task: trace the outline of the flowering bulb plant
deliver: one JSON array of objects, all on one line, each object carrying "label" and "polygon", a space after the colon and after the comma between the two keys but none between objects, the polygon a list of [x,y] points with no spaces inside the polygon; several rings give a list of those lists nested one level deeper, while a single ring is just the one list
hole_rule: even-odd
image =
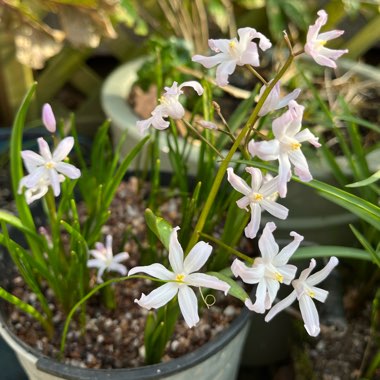
[{"label": "flowering bulb plant", "polygon": [[[290,55],[271,80],[266,80],[257,70],[260,66],[260,55],[272,46],[269,39],[250,27],[239,29],[237,39],[209,40],[209,46],[217,54],[210,56],[195,55],[192,60],[208,68],[216,67],[216,84],[225,87],[238,65],[245,68],[261,82],[257,103],[250,112],[244,125],[232,130],[210,98],[209,82],[190,80],[180,84],[176,82],[164,88],[159,104],[148,119],[139,121],[136,127],[144,134],[156,128],[155,134],[146,136],[124,159],[120,157],[120,144],[111,154],[107,135],[109,124],[105,123],[97,133],[89,160],[81,152],[73,119],[69,136],[61,124],[57,125],[50,105],[44,105],[42,119],[51,136],[49,143],[42,137],[38,139],[39,153],[22,149],[21,142],[25,116],[34,88],[28,93],[15,121],[11,146],[12,182],[19,214],[17,217],[0,210],[1,227],[0,243],[6,247],[25,281],[39,301],[39,309],[0,288],[0,296],[37,319],[51,338],[54,334],[53,316],[44,290],[49,287],[67,317],[60,348],[64,350],[66,335],[76,310],[81,309],[84,317],[86,301],[98,291],[109,289],[112,283],[138,278],[148,279],[160,285],[146,294],[142,293],[134,300],[141,308],[159,310],[148,314],[145,333],[147,362],[159,361],[179,314],[190,329],[196,327],[199,320],[199,293],[205,302],[201,289],[229,294],[239,299],[250,311],[265,314],[266,322],[297,300],[307,333],[314,337],[320,333],[319,317],[314,301],[325,302],[329,292],[316,286],[325,279],[338,263],[337,257],[331,257],[323,268],[311,275],[317,262],[313,259],[296,280],[297,267],[291,261],[304,237],[294,231],[290,233],[292,240],[281,249],[274,237],[276,219],[285,220],[292,211],[281,204],[281,199],[288,196],[287,185],[293,179],[309,183],[313,178],[302,148],[305,142],[320,148],[317,135],[301,125],[305,107],[297,103],[301,88],[281,97],[280,81],[295,59],[305,52],[319,65],[336,68],[336,60],[346,50],[332,50],[325,47],[325,42],[343,33],[336,31],[319,33],[328,16],[321,10],[316,23],[310,26],[304,50],[295,52],[288,37],[283,35]],[[113,239],[111,235],[103,236],[103,227],[109,217],[109,207],[131,163],[148,140],[152,140],[151,194],[145,216],[150,233],[165,249],[158,250],[141,265],[127,268],[125,262],[131,253],[123,252],[113,255]],[[174,226],[158,215],[157,194],[160,188],[158,142],[158,133],[167,133],[174,170],[173,181],[182,200],[181,222]],[[181,120],[202,142],[199,171],[195,187],[189,187],[186,175],[186,153],[180,151],[176,143],[176,120]],[[200,131],[187,120],[181,99],[187,96],[187,87],[192,88],[200,99],[204,112]],[[45,229],[38,228],[29,205],[43,201],[47,217]],[[248,240],[257,239],[260,254],[253,258],[248,252],[241,252],[239,242],[244,238]],[[20,245],[9,236],[7,224],[24,232],[29,249]],[[215,143],[220,132],[230,140],[229,150],[220,151]],[[281,284],[295,289],[278,303],[277,296]],[[262,117],[271,118],[272,129],[267,131],[258,129]],[[78,215],[77,195],[73,189],[78,189],[81,201],[86,207],[84,218]],[[254,296],[250,297],[241,282],[256,285]],[[263,212],[274,218],[261,229],[261,216]],[[165,337],[152,343],[153,332]],[[214,110],[221,117],[222,127],[215,121]],[[167,329],[159,330],[160,323],[166,323]],[[112,302],[112,292],[108,292],[105,297]],[[95,272],[96,283],[90,279]],[[266,162],[278,162],[278,167]],[[171,313],[159,313],[165,308]]]}]

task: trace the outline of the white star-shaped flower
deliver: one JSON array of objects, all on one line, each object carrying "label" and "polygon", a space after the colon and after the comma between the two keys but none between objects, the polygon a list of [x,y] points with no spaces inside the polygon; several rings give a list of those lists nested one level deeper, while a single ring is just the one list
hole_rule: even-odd
[{"label": "white star-shaped flower", "polygon": [[332,39],[334,39],[342,35],[345,32],[341,30],[335,30],[323,33],[319,33],[322,26],[326,24],[328,17],[327,13],[323,10],[317,12],[318,17],[314,25],[309,26],[309,29],[307,35],[307,41],[304,48],[305,49],[305,53],[312,57],[319,65],[335,68],[337,67],[335,60],[337,60],[339,57],[348,52],[348,49],[340,50],[329,49],[325,47],[326,42]]},{"label": "white star-shaped flower", "polygon": [[193,273],[201,269],[208,259],[212,251],[212,246],[202,241],[198,242],[184,259],[183,249],[178,241],[177,231],[180,227],[175,227],[171,233],[169,245],[169,262],[174,272],[170,271],[161,264],[157,263],[146,266],[141,266],[131,269],[128,274],[131,275],[141,272],[168,282],[154,290],[147,295],[143,294],[139,300],[135,300],[139,305],[149,310],[152,308],[156,309],[166,304],[178,294],[178,300],[180,309],[185,321],[190,328],[196,325],[199,321],[198,308],[198,301],[195,293],[190,286],[222,290],[226,295],[231,286],[226,283],[213,276],[202,273]]},{"label": "white star-shaped flower", "polygon": [[286,263],[298,248],[304,237],[292,231],[290,234],[295,239],[279,252],[279,247],[274,238],[273,231],[277,228],[273,222],[267,223],[259,240],[259,247],[262,257],[256,258],[252,267],[247,267],[242,261],[235,259],[231,267],[232,272],[236,277],[240,277],[245,283],[252,284],[258,284],[256,292],[256,300],[253,305],[249,298],[245,301],[245,305],[250,309],[258,313],[263,313],[271,307],[279,289],[281,283],[290,284],[296,273],[298,267]]},{"label": "white star-shaped flower", "polygon": [[251,187],[241,178],[235,174],[232,168],[227,168],[227,178],[233,188],[243,194],[244,194],[244,197],[237,201],[238,208],[246,209],[250,205],[251,213],[251,220],[245,229],[245,235],[249,238],[255,238],[260,226],[261,216],[262,210],[266,210],[272,215],[283,220],[287,218],[289,209],[275,202],[276,195],[278,191],[277,177],[266,181],[263,178],[261,171],[256,168],[248,167],[245,169],[251,176]]},{"label": "white star-shaped flower", "polygon": [[66,137],[60,142],[52,155],[48,143],[42,137],[37,139],[39,147],[40,154],[27,150],[21,152],[24,164],[29,174],[21,179],[19,186],[19,193],[21,193],[23,187],[29,188],[34,195],[33,200],[46,194],[48,186],[52,187],[55,196],[60,195],[60,182],[63,182],[65,176],[72,179],[79,178],[81,174],[80,170],[73,165],[63,162],[70,152],[74,144],[74,137]]},{"label": "white star-shaped flower", "polygon": [[328,295],[328,291],[315,286],[324,280],[339,263],[338,259],[335,257],[331,257],[329,261],[323,269],[310,276],[310,274],[316,265],[316,261],[312,259],[308,268],[302,271],[299,279],[291,281],[294,290],[290,295],[273,306],[266,316],[264,321],[268,322],[281,311],[288,307],[297,299],[298,299],[302,317],[305,323],[305,328],[310,336],[317,336],[320,331],[319,314],[313,300],[314,299],[324,303],[326,300]]},{"label": "white star-shaped flower", "polygon": [[105,271],[114,271],[120,273],[120,275],[124,276],[127,274],[127,270],[126,266],[120,263],[128,258],[129,256],[127,252],[123,252],[113,255],[112,244],[113,239],[111,235],[106,235],[106,244],[104,247],[103,243],[97,242],[95,245],[95,249],[88,252],[95,258],[87,260],[87,267],[92,268],[98,268],[97,281],[98,283],[102,283],[103,281],[102,277]]},{"label": "white star-shaped flower", "polygon": [[235,70],[237,66],[243,66],[247,64],[256,67],[260,64],[257,44],[251,40],[255,39],[259,39],[259,48],[264,51],[270,48],[272,45],[268,38],[254,29],[249,27],[248,27],[238,29],[239,40],[235,38],[229,40],[227,39],[209,40],[209,47],[218,54],[209,57],[198,55],[193,56],[192,60],[201,64],[207,68],[218,66],[216,72],[216,83],[220,86],[226,86],[228,83],[228,78]]},{"label": "white star-shaped flower", "polygon": [[318,138],[311,133],[308,128],[301,131],[304,107],[293,100],[289,102],[289,110],[273,121],[272,128],[275,139],[268,141],[264,141],[256,142],[252,139],[248,145],[248,150],[253,157],[257,156],[261,159],[266,161],[279,160],[278,190],[280,197],[285,197],[287,192],[287,183],[291,177],[291,164],[293,164],[295,173],[302,181],[307,182],[313,178],[310,172],[307,161],[301,150],[302,142],[307,141],[316,147],[322,146],[318,142]]},{"label": "white star-shaped flower", "polygon": [[175,120],[178,120],[183,118],[185,114],[185,110],[179,100],[179,96],[183,94],[182,88],[187,87],[192,87],[196,91],[199,96],[203,94],[203,87],[196,81],[189,81],[183,83],[180,85],[175,81],[171,87],[165,87],[165,91],[160,99],[160,103],[152,112],[150,118],[136,122],[136,124],[139,129],[141,134],[143,134],[148,130],[151,125],[156,129],[161,130],[165,129],[169,127],[169,121],[165,120],[166,118],[170,117]]}]

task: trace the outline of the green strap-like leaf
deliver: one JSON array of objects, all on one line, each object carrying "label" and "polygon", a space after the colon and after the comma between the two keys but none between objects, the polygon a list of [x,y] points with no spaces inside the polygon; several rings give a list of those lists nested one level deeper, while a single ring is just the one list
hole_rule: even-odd
[{"label": "green strap-like leaf", "polygon": [[207,272],[207,274],[214,276],[230,285],[230,290],[229,288],[228,294],[232,295],[233,297],[237,298],[243,302],[243,304],[248,297],[249,299],[249,296],[241,286],[239,285],[232,279],[226,275],[222,273],[218,272]]},{"label": "green strap-like leaf", "polygon": [[148,226],[151,230],[157,237],[162,243],[166,249],[169,249],[169,245],[170,235],[173,229],[169,222],[161,217],[157,217],[150,209],[146,209],[145,214],[145,219]]},{"label": "green strap-like leaf", "polygon": [[292,257],[291,260],[296,260],[328,257],[335,256],[337,257],[351,259],[356,259],[368,261],[372,261],[372,257],[367,251],[360,249],[350,247],[338,246],[312,246],[308,247],[302,247],[298,249]]}]

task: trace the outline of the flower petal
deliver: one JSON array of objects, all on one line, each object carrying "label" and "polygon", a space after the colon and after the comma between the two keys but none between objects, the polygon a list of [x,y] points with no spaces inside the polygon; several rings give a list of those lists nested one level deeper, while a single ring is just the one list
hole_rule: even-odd
[{"label": "flower petal", "polygon": [[167,269],[163,265],[158,263],[156,263],[146,266],[138,266],[133,268],[129,270],[128,274],[129,276],[133,275],[137,273],[145,273],[153,277],[163,280],[174,280],[175,278],[175,274]]},{"label": "flower petal", "polygon": [[250,167],[246,167],[245,170],[245,171],[251,175],[251,187],[254,192],[259,192],[259,190],[261,187],[263,180],[263,178],[261,170],[257,168]]},{"label": "flower petal", "polygon": [[63,160],[68,156],[74,145],[74,138],[71,136],[64,138],[58,145],[54,151],[53,155],[53,159],[56,163]]},{"label": "flower petal", "polygon": [[263,279],[259,281],[258,286],[256,290],[256,300],[253,306],[253,310],[256,312],[261,314],[265,312],[265,302],[267,290],[266,282],[264,278]]},{"label": "flower petal", "polygon": [[245,236],[252,239],[255,238],[260,227],[261,215],[261,208],[259,204],[257,203],[250,203],[251,213],[251,219],[249,223],[245,228]]},{"label": "flower petal", "polygon": [[258,156],[261,160],[268,161],[276,160],[279,158],[280,150],[280,145],[278,140],[263,141],[257,142],[251,140],[248,145],[248,150],[252,157]]},{"label": "flower petal", "polygon": [[282,249],[276,257],[274,258],[273,263],[276,266],[280,266],[284,265],[288,262],[290,258],[298,248],[300,244],[303,240],[304,238],[303,236],[296,233],[297,232],[291,231],[290,236],[294,237],[294,240]]},{"label": "flower petal", "polygon": [[184,270],[184,257],[183,250],[178,240],[177,230],[181,229],[179,227],[175,227],[172,231],[170,236],[169,247],[169,261],[174,273],[178,274],[183,272]]},{"label": "flower petal", "polygon": [[318,335],[320,331],[319,316],[315,305],[311,298],[305,294],[299,298],[299,304],[302,317],[305,323],[305,328],[309,335],[314,337]]},{"label": "flower petal", "polygon": [[243,194],[247,196],[248,195],[252,192],[252,190],[242,178],[235,174],[233,168],[229,167],[227,170],[227,179],[228,181],[234,189]]},{"label": "flower petal", "polygon": [[310,276],[307,281],[309,285],[314,285],[318,284],[324,280],[326,279],[326,278],[337,265],[338,265],[339,261],[336,257],[332,256],[327,263],[324,268]]},{"label": "flower petal", "polygon": [[230,285],[214,276],[202,273],[192,273],[187,276],[186,277],[186,283],[192,286],[199,287],[203,287],[211,289],[222,290],[226,296],[230,288]]},{"label": "flower petal", "polygon": [[273,201],[267,199],[263,199],[260,204],[262,208],[277,218],[284,220],[287,218],[289,210],[284,206]]},{"label": "flower petal", "polygon": [[56,170],[54,169],[49,169],[47,170],[51,186],[52,186],[53,192],[56,197],[60,195],[60,183],[59,176]]},{"label": "flower petal", "polygon": [[294,291],[291,293],[285,298],[273,306],[272,307],[271,309],[265,317],[265,321],[268,322],[280,312],[288,307],[297,299],[296,292]]},{"label": "flower petal", "polygon": [[271,262],[277,254],[279,250],[279,247],[275,240],[272,232],[276,229],[276,225],[272,222],[268,222],[264,228],[263,232],[258,242],[259,248],[264,262]]},{"label": "flower petal", "polygon": [[45,161],[43,157],[36,153],[30,150],[26,150],[21,152],[22,159],[24,160],[24,163],[29,173],[38,166],[44,165]]},{"label": "flower petal", "polygon": [[216,72],[216,81],[217,85],[221,87],[225,86],[229,83],[228,80],[228,76],[234,72],[236,67],[236,60],[227,60],[229,61],[224,61],[218,65]]},{"label": "flower petal", "polygon": [[135,299],[135,302],[140,306],[145,308],[149,310],[152,308],[156,309],[166,304],[177,294],[178,290],[178,286],[175,282],[171,282],[163,285],[157,288],[148,294],[149,295],[142,294],[139,300]]},{"label": "flower petal", "polygon": [[265,267],[261,265],[259,266],[254,265],[253,267],[247,267],[243,262],[238,259],[235,259],[232,264],[231,266],[231,270],[235,277],[240,277],[243,281],[245,283],[249,284],[253,284],[257,283],[262,279],[264,275]]},{"label": "flower petal", "polygon": [[212,246],[204,241],[200,241],[191,249],[189,253],[184,260],[183,265],[184,270],[187,274],[198,271],[207,261],[212,251]]},{"label": "flower petal", "polygon": [[183,82],[179,87],[179,89],[182,89],[184,87],[192,87],[197,93],[200,97],[203,94],[204,90],[202,86],[199,82],[195,81],[185,81],[187,82]]},{"label": "flower petal", "polygon": [[117,254],[113,257],[113,262],[117,262],[116,263],[124,261],[129,258],[129,254],[126,252],[121,252]]},{"label": "flower petal", "polygon": [[80,177],[81,175],[81,171],[73,165],[63,162],[59,162],[55,165],[55,169],[67,177],[71,179],[76,179]]},{"label": "flower petal", "polygon": [[279,165],[278,186],[278,191],[281,198],[282,198],[286,197],[287,191],[287,182],[290,180],[291,176],[291,164],[289,158],[287,154],[281,154],[279,157]]},{"label": "flower petal", "polygon": [[123,276],[125,276],[127,273],[127,269],[125,265],[118,263],[114,262],[110,262],[112,263],[108,266],[108,271],[114,271],[119,273]]},{"label": "flower petal", "polygon": [[51,152],[48,143],[41,137],[37,139],[37,140],[39,147],[40,154],[43,158],[46,161],[50,161],[52,158]]},{"label": "flower petal", "polygon": [[198,308],[198,301],[196,296],[194,292],[190,287],[186,286],[180,286],[178,294],[178,300],[181,311],[187,325],[191,328],[196,325],[199,321]]},{"label": "flower petal", "polygon": [[297,176],[304,182],[308,182],[312,180],[312,176],[309,169],[307,161],[304,155],[300,149],[299,149],[292,151],[289,153],[289,157],[290,161],[294,166],[294,171]]}]

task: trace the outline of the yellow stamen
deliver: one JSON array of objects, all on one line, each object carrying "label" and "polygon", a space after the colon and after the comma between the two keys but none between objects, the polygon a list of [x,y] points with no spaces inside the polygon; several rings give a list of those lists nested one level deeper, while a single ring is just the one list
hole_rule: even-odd
[{"label": "yellow stamen", "polygon": [[282,283],[283,281],[283,275],[282,275],[278,272],[275,273],[275,278],[278,282]]},{"label": "yellow stamen", "polygon": [[314,292],[310,290],[307,292],[310,297],[313,298],[315,297],[315,292]]},{"label": "yellow stamen", "polygon": [[328,42],[325,40],[317,40],[318,45],[323,46]]},{"label": "yellow stamen", "polygon": [[54,168],[55,164],[52,162],[48,162],[44,164],[45,168],[50,169]]},{"label": "yellow stamen", "polygon": [[293,151],[296,150],[300,149],[302,145],[299,143],[297,142],[292,143],[290,144],[291,148]]},{"label": "yellow stamen", "polygon": [[175,281],[183,283],[184,281],[185,275],[183,274],[177,274],[175,280]]},{"label": "yellow stamen", "polygon": [[236,41],[232,40],[229,42],[229,47],[232,48],[234,48],[236,45]]},{"label": "yellow stamen", "polygon": [[261,201],[265,198],[264,197],[262,194],[258,193],[252,193],[250,197],[253,202],[256,202]]}]

